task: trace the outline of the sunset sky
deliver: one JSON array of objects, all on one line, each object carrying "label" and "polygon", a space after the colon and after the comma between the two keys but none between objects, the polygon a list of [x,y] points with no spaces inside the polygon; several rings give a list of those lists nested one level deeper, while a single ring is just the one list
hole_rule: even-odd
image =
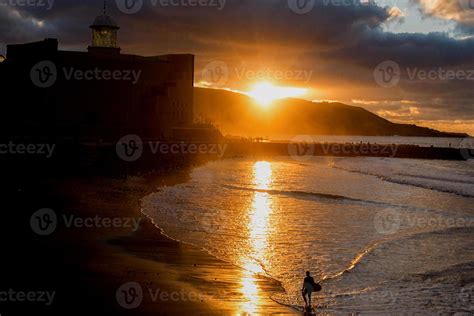
[{"label": "sunset sky", "polygon": [[[123,0],[109,0],[108,11],[121,27],[118,40],[123,53],[154,55],[170,53],[191,53],[196,55],[196,85],[248,92],[265,82],[293,91],[304,91],[297,96],[309,100],[332,100],[363,107],[393,121],[407,123],[414,123],[447,131],[467,132],[474,136],[474,0],[472,10],[468,0],[373,0],[371,4],[357,0],[299,0],[299,8],[295,0],[158,0],[135,0],[137,13],[123,11]],[[0,0],[0,54],[5,54],[6,44],[41,40],[47,37],[59,39],[61,48],[67,50],[86,50],[90,40],[89,24],[102,12],[102,1],[82,0],[43,0],[46,6],[19,6],[20,2],[13,0]],[[385,86],[379,84],[388,64],[400,67],[400,80],[390,82]],[[449,78],[448,70],[455,73],[455,78]],[[427,77],[420,70],[431,71]],[[190,6],[194,1],[198,6]]]}]

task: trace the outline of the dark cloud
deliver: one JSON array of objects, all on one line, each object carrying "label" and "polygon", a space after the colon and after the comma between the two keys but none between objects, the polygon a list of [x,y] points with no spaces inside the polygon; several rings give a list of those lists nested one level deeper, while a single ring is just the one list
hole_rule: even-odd
[{"label": "dark cloud", "polygon": [[[349,101],[353,99],[374,100],[413,100],[421,108],[420,115],[474,119],[472,80],[431,81],[407,80],[405,69],[433,69],[439,67],[469,70],[474,68],[474,39],[457,40],[441,33],[423,34],[396,34],[384,32],[382,26],[393,18],[394,10],[373,5],[362,5],[356,0],[349,6],[328,5],[329,0],[316,0],[313,10],[306,14],[298,14],[290,10],[286,0],[228,0],[221,11],[216,7],[151,6],[152,0],[144,0],[144,8],[135,14],[125,14],[118,9],[114,1],[109,1],[109,11],[121,27],[120,34],[120,43],[124,52],[150,55],[177,52],[187,52],[196,54],[197,81],[201,69],[208,63],[215,60],[223,60],[230,68],[230,78],[227,87],[242,89],[245,83],[238,80],[234,68],[257,69],[265,67],[311,71],[312,75],[308,83],[317,89],[328,91],[324,98]],[[101,14],[102,1],[82,0],[64,0],[55,2],[51,11],[38,8],[0,7],[0,43],[33,41],[48,37],[58,37],[63,48],[86,50],[90,37],[88,27],[96,15]],[[411,0],[422,8],[424,14],[450,19],[456,14],[459,32],[472,33],[472,12],[465,10],[454,2],[438,1],[435,7],[427,7],[424,0]],[[376,66],[385,60],[394,60],[402,69],[401,83],[390,89],[380,87],[374,82],[373,73]]]}]

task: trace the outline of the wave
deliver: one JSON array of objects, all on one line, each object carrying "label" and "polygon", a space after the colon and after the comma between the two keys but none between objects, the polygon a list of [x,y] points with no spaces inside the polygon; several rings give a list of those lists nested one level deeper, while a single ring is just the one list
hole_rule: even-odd
[{"label": "wave", "polygon": [[474,282],[474,278],[472,273],[474,272],[474,261],[469,261],[465,262],[461,262],[440,270],[428,271],[424,273],[412,275],[411,277],[413,278],[415,277],[425,279],[439,279],[448,276],[464,274],[469,274],[471,278],[471,282]]},{"label": "wave", "polygon": [[347,268],[339,272],[329,276],[324,276],[321,281],[321,282],[332,279],[336,279],[336,278],[340,277],[346,273],[348,273],[356,267],[363,259],[363,258],[376,248],[382,242],[377,242],[369,246],[365,249],[358,253],[350,263]]},{"label": "wave", "polygon": [[293,190],[284,190],[266,189],[250,188],[231,185],[222,185],[225,187],[230,189],[234,189],[238,190],[255,192],[266,193],[273,195],[284,195],[299,198],[316,198],[333,200],[340,201],[347,200],[345,201],[359,202],[371,204],[393,206],[386,203],[368,200],[358,199],[340,195],[330,194],[324,193],[303,191]]},{"label": "wave", "polygon": [[427,211],[439,213],[440,211],[404,205],[400,205],[377,201],[361,199],[354,198],[346,196],[325,193],[304,191],[294,190],[287,190],[265,189],[252,188],[236,186],[232,185],[224,185],[222,186],[231,189],[263,193],[274,195],[289,196],[294,198],[305,199],[321,199],[337,201],[344,201],[374,205],[385,207],[404,209],[415,211]]},{"label": "wave", "polygon": [[[322,311],[329,311],[329,307],[334,303],[334,300],[351,300],[358,296],[364,295],[377,298],[382,297],[388,293],[395,296],[403,285],[400,284],[421,284],[421,289],[424,287],[441,287],[452,285],[452,289],[442,290],[445,291],[452,290],[456,295],[462,288],[461,284],[473,284],[474,280],[473,276],[474,266],[472,259],[465,258],[465,261],[457,262],[451,264],[437,269],[414,273],[409,272],[401,278],[391,278],[387,276],[386,279],[373,280],[372,284],[361,284],[362,288],[349,288],[345,286],[339,291],[334,289],[339,287],[338,285],[345,285],[361,280],[362,276],[369,274],[373,271],[371,267],[364,266],[356,272],[353,271],[365,261],[365,264],[369,263],[372,259],[370,255],[380,256],[380,254],[390,250],[396,245],[400,246],[405,244],[410,240],[419,240],[440,235],[458,235],[468,234],[467,239],[474,233],[474,227],[453,227],[434,231],[416,233],[385,240],[374,243],[361,250],[347,266],[344,270],[330,275],[324,276],[319,282],[326,291],[315,295],[314,301],[318,301],[318,310]],[[271,297],[273,301],[285,306],[287,306],[299,311],[303,311],[303,307],[284,295],[276,294]],[[396,308],[397,304],[393,302],[392,308]],[[377,297],[377,291],[382,294]],[[382,264],[378,268],[384,269]],[[344,280],[346,275],[350,279]]]},{"label": "wave", "polygon": [[415,240],[425,238],[430,236],[455,234],[470,233],[470,234],[474,233],[474,226],[468,226],[464,227],[448,227],[443,229],[426,232],[419,232],[412,234],[407,235],[393,239],[389,239],[379,242],[374,243],[370,245],[357,254],[346,269],[332,275],[323,277],[322,281],[333,279],[337,278],[352,270],[360,263],[361,263],[365,256],[369,254],[378,247],[383,245],[386,246],[397,243],[405,243],[409,240]]},{"label": "wave", "polygon": [[419,178],[423,179],[439,181],[456,183],[465,184],[474,185],[474,181],[464,180],[455,179],[444,177],[438,177],[422,175],[416,175],[401,173],[399,173],[396,175],[408,177]]},{"label": "wave", "polygon": [[[273,170],[274,184],[284,184],[276,188],[254,188],[250,177],[241,174],[242,167],[233,173],[234,166],[214,166],[209,173],[215,174],[209,181],[206,168],[202,174],[195,174],[190,182],[162,190],[142,200],[142,212],[153,218],[155,227],[160,225],[164,234],[175,240],[196,246],[217,258],[248,270],[257,267],[262,268],[253,272],[270,278],[281,283],[286,292],[271,295],[274,301],[302,312],[301,297],[298,291],[299,273],[308,267],[315,268],[317,277],[323,285],[323,292],[316,293],[314,301],[319,303],[321,310],[338,312],[353,308],[375,312],[379,303],[360,299],[359,295],[370,295],[388,289],[398,294],[397,282],[402,281],[412,291],[433,285],[424,281],[424,275],[442,274],[451,264],[454,272],[457,265],[474,259],[469,254],[461,255],[465,249],[472,248],[474,228],[451,228],[429,232],[420,230],[446,227],[444,218],[452,218],[463,215],[449,209],[435,210],[438,206],[432,203],[418,203],[411,205],[411,200],[382,195],[359,195],[357,190],[350,190],[322,192],[312,186],[300,181],[300,174],[305,175],[313,170],[318,171],[311,163],[289,174],[286,166],[277,165]],[[264,193],[268,198],[278,200],[278,216],[298,219],[299,205],[311,206],[315,204],[316,212],[320,205],[348,210],[348,215],[358,220],[357,212],[361,211],[368,216],[360,216],[361,220],[347,225],[348,229],[341,228],[341,232],[347,231],[349,235],[336,234],[341,237],[341,247],[336,243],[340,240],[329,234],[321,234],[320,252],[313,254],[313,248],[305,247],[304,238],[298,245],[281,238],[281,253],[274,251],[281,256],[271,257],[272,262],[252,251],[235,252],[232,246],[241,244],[242,239],[249,238],[241,228],[239,200],[243,197],[250,199],[254,194],[243,191]],[[438,185],[465,187],[471,185],[473,177],[468,173],[456,179],[456,170],[449,165],[427,166],[422,162],[413,162],[411,167],[399,162],[386,161],[380,162],[364,161],[366,168],[356,161],[354,166],[352,160],[338,169],[357,173],[368,174],[382,178],[386,167],[391,168],[387,181],[401,179],[410,182],[424,182],[444,181]],[[392,235],[373,234],[371,211],[377,212],[379,208],[396,208],[400,210],[400,229]],[[378,179],[352,175],[329,169],[324,174],[329,180],[342,181],[347,177],[352,181],[367,181],[375,186],[383,184]],[[434,225],[427,227],[421,221],[435,214],[444,216]],[[297,227],[298,221],[290,222],[283,221],[281,226],[288,229],[277,234],[293,233],[293,227]],[[421,257],[418,251],[420,245],[434,253],[426,253],[427,258]],[[443,252],[432,249],[450,250],[454,259],[444,259]],[[384,188],[394,188],[403,192],[413,189],[385,184]],[[372,227],[362,230],[359,238],[357,227],[364,227],[365,220]],[[253,264],[244,268],[236,255]],[[346,219],[345,212],[340,212],[339,216],[333,219],[337,226],[339,218]],[[300,259],[300,251],[308,251],[309,257]],[[269,247],[280,241],[268,239]],[[361,301],[368,304],[362,306],[350,305],[355,302],[361,305]],[[419,173],[424,173],[416,179],[410,177]],[[413,302],[411,298],[403,298],[403,302]],[[400,264],[403,269],[397,270],[395,263]],[[451,281],[450,275],[442,278]],[[301,177],[310,180],[316,177]],[[329,262],[328,268],[321,266]],[[289,210],[285,208],[287,204],[291,206]],[[231,215],[226,219],[225,212]],[[469,200],[456,198],[464,202]],[[410,270],[403,267],[415,267]],[[363,169],[358,171],[346,169]],[[321,253],[322,260],[317,256]]]},{"label": "wave", "polygon": [[[453,194],[464,197],[473,198],[474,194],[467,192],[462,191],[458,189],[452,188],[448,188],[437,185],[430,184],[417,182],[406,179],[394,178],[388,175],[381,175],[377,173],[349,168],[340,166],[333,164],[332,167],[336,169],[342,170],[348,172],[366,175],[373,176],[377,177],[384,181],[392,183],[411,186],[426,189],[432,190],[445,193]],[[409,178],[416,179],[416,178],[420,179],[447,182],[459,184],[465,184],[469,185],[474,184],[474,182],[470,181],[455,180],[437,177],[433,177],[417,175],[399,174],[394,174],[396,175],[403,176]]]},{"label": "wave", "polygon": [[[401,244],[405,243],[409,240],[413,240],[425,238],[430,236],[451,234],[455,233],[459,234],[466,233],[474,233],[474,226],[468,227],[450,227],[438,230],[426,232],[420,232],[403,236],[400,236],[394,239],[388,239],[370,244],[370,245],[360,251],[351,261],[345,269],[330,275],[323,276],[319,282],[322,283],[342,277],[347,273],[349,273],[353,270],[371,253],[376,249],[383,246],[389,247],[390,244]],[[454,265],[450,268],[437,272],[439,274],[454,270],[460,267],[464,268],[466,267],[472,269],[474,268],[474,262],[469,262],[467,263],[462,263]],[[434,272],[426,272],[426,275],[433,275]]]}]

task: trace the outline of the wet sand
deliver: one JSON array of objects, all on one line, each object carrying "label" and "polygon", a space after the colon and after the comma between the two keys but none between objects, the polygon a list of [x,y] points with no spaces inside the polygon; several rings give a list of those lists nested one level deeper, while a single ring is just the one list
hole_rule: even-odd
[{"label": "wet sand", "polygon": [[[22,287],[37,288],[51,288],[57,292],[54,303],[43,309],[51,314],[80,314],[97,309],[104,313],[132,315],[178,315],[279,314],[291,314],[296,312],[272,301],[269,295],[283,290],[278,282],[264,277],[258,276],[237,267],[216,259],[201,249],[174,241],[164,236],[140,211],[140,199],[164,185],[173,185],[187,180],[189,171],[180,171],[170,175],[159,175],[118,179],[106,177],[70,178],[65,180],[43,183],[41,193],[36,185],[32,188],[22,188],[16,193],[24,197],[29,210],[47,207],[54,209],[58,217],[58,228],[51,236],[39,236],[28,230],[25,245],[29,260],[36,260],[32,271],[26,272],[22,269],[25,261],[12,262],[9,284],[19,287],[19,278],[27,279]],[[100,227],[66,227],[63,215],[84,218],[130,218],[141,221],[138,230],[134,231],[133,227],[108,228]],[[119,287],[130,282],[137,282],[141,288],[143,300],[136,308],[129,309],[123,295],[116,296]],[[38,310],[38,306],[12,304],[2,306],[4,311],[20,311]],[[31,192],[42,196],[35,199],[31,197]],[[23,223],[31,214],[24,214]]]}]

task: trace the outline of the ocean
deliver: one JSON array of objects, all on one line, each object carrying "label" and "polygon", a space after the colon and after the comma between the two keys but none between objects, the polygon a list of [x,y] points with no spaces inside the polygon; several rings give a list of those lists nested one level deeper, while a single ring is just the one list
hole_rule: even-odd
[{"label": "ocean", "polygon": [[[474,161],[435,161],[383,158],[348,158],[314,157],[299,162],[287,157],[278,157],[271,160],[258,160],[244,158],[215,161],[194,169],[189,182],[165,188],[144,198],[141,208],[166,235],[174,239],[200,247],[216,257],[241,267],[250,272],[264,275],[280,281],[286,292],[272,297],[277,302],[301,310],[304,304],[300,292],[305,271],[310,270],[314,279],[321,282],[323,290],[313,295],[313,303],[320,312],[331,314],[361,313],[366,314],[451,314],[466,315],[474,313]],[[251,278],[242,278],[243,290],[251,301],[257,290]],[[248,304],[246,312],[252,313],[252,305]]]}]

